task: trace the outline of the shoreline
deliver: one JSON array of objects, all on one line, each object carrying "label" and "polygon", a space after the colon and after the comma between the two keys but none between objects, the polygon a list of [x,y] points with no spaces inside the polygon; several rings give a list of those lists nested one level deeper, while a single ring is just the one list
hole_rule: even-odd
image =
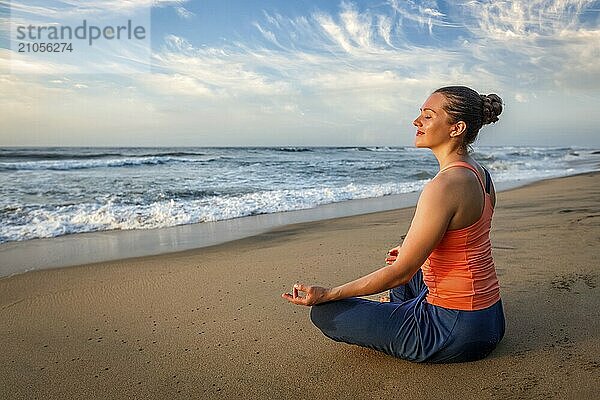
[{"label": "shoreline", "polygon": [[[116,230],[70,234],[56,237],[35,239],[0,244],[0,279],[37,270],[71,267],[80,265],[175,253],[218,245],[258,235],[290,225],[411,208],[415,206],[421,191],[366,199],[357,199],[321,205],[314,208],[243,217],[213,222],[208,222],[144,230]],[[498,193],[517,189],[541,182],[581,175],[595,171],[589,171],[565,176],[507,182],[501,182],[495,186]]]}]

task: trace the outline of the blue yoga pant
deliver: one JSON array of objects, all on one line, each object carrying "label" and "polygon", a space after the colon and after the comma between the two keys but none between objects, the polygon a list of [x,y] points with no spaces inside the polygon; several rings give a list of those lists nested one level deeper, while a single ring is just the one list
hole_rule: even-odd
[{"label": "blue yoga pant", "polygon": [[474,311],[455,310],[433,305],[426,302],[427,288],[423,281],[420,269],[407,284],[390,290],[390,302],[380,302],[357,298],[351,298],[321,304],[311,307],[311,320],[326,336],[334,340],[371,348],[400,358],[415,362],[432,362],[439,363],[472,361],[486,357],[496,346],[504,335],[505,323],[501,300],[486,309]]}]

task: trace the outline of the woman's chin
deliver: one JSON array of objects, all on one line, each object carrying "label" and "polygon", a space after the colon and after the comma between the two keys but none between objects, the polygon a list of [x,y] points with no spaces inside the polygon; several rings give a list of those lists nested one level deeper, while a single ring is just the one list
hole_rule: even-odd
[{"label": "woman's chin", "polygon": [[426,148],[428,147],[425,142],[418,137],[416,137],[414,143],[415,147],[420,148]]}]

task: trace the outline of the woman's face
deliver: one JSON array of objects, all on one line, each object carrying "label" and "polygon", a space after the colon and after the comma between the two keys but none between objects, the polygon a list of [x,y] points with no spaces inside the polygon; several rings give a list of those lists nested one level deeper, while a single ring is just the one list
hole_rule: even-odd
[{"label": "woman's face", "polygon": [[450,134],[453,124],[450,124],[448,115],[443,108],[445,98],[443,94],[439,93],[433,93],[425,102],[422,106],[420,115],[412,123],[417,129],[415,140],[415,146],[421,148],[433,148],[450,141]]}]

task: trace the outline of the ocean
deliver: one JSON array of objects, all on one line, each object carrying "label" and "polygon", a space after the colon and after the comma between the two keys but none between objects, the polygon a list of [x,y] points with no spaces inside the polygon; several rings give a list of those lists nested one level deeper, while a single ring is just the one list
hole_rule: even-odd
[{"label": "ocean", "polygon": [[[248,216],[314,208],[325,204],[417,192],[437,173],[438,165],[430,151],[411,147],[331,147],[155,148],[32,148],[0,148],[0,243],[55,237],[68,234],[114,230],[142,230],[233,219]],[[520,183],[573,174],[598,169],[600,153],[597,149],[573,147],[476,147],[473,154],[475,159],[488,168],[497,186],[516,186]]]}]

